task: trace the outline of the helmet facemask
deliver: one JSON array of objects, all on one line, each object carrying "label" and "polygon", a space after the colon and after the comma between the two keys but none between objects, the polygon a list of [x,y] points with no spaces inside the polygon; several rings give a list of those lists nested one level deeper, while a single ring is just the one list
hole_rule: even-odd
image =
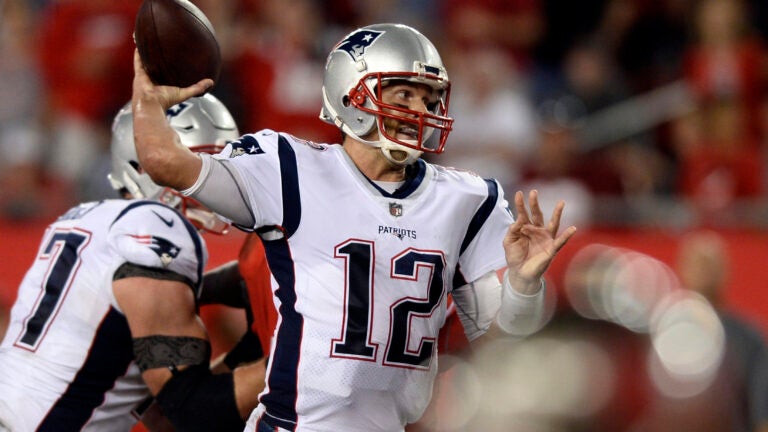
[{"label": "helmet facemask", "polygon": [[[378,142],[366,142],[380,147],[389,160],[395,163],[405,165],[410,164],[424,152],[438,154],[442,152],[448,135],[451,130],[453,121],[447,114],[450,91],[450,84],[436,75],[422,75],[415,73],[370,73],[361,78],[357,85],[351,89],[348,96],[350,105],[376,117],[375,128],[380,136]],[[384,102],[382,94],[384,88],[397,81],[418,84],[423,84],[432,88],[437,92],[437,100],[429,103],[426,112],[417,111],[405,107]],[[398,138],[397,133],[393,134],[388,131],[388,126],[394,126],[403,134],[413,135],[411,139]],[[391,156],[392,151],[401,151],[407,154],[406,159],[397,159]]]}]

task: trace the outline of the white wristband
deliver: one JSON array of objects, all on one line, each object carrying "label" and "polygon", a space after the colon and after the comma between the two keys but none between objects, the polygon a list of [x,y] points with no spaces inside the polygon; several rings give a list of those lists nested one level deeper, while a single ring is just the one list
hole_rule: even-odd
[{"label": "white wristband", "polygon": [[514,289],[509,282],[508,274],[505,272],[503,277],[501,306],[496,320],[499,327],[507,333],[518,336],[526,336],[533,333],[541,328],[544,320],[544,303],[546,284],[544,278],[541,278],[541,288],[536,293],[529,295],[521,293]]}]

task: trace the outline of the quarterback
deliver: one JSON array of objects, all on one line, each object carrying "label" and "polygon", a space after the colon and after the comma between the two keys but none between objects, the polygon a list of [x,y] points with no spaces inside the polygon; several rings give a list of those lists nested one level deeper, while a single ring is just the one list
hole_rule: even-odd
[{"label": "quarterback", "polygon": [[[535,330],[541,312],[544,272],[575,231],[574,226],[558,232],[564,203],[559,203],[549,221],[545,221],[534,190],[528,195],[528,207],[522,192],[514,194],[514,218],[498,181],[429,163],[420,158],[423,153],[441,154],[454,120],[448,116],[451,83],[438,52],[428,39],[412,28],[396,24],[378,24],[354,30],[332,49],[326,63],[321,118],[341,129],[341,144],[309,142],[280,131],[264,130],[242,136],[217,155],[197,155],[182,146],[163,114],[167,107],[207,90],[213,83],[208,79],[186,88],[153,85],[136,55],[133,94],[135,143],[141,164],[155,181],[190,195],[243,229],[256,232],[264,242],[278,314],[265,388],[245,430],[251,431],[400,431],[420,418],[429,401],[437,368],[437,338],[446,316],[448,293],[452,294],[468,339],[479,342],[491,328],[522,335]],[[501,282],[496,272],[507,269]]]}]

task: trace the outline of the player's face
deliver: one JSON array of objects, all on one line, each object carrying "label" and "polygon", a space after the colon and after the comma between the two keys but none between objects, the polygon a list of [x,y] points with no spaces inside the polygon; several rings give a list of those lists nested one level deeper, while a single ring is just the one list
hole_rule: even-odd
[{"label": "player's face", "polygon": [[[420,113],[429,113],[438,101],[439,97],[437,90],[425,84],[421,84],[404,81],[391,81],[384,84],[381,94],[382,101],[386,104],[395,106],[400,108],[407,109]],[[398,139],[405,140],[418,140],[418,132],[414,126],[414,123],[406,121],[398,121],[397,119],[386,117],[384,120],[384,126],[388,134]],[[398,117],[416,119],[415,115],[408,115],[400,111],[384,109],[387,112],[397,115]]]}]

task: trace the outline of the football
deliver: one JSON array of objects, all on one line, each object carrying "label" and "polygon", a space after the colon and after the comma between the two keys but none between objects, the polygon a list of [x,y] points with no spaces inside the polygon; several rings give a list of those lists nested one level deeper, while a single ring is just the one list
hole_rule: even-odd
[{"label": "football", "polygon": [[150,78],[156,85],[168,85],[180,87],[187,87],[205,78],[210,78],[217,82],[222,64],[220,48],[212,24],[201,10],[188,0],[144,0],[137,13],[134,31],[134,39],[139,55]]}]

